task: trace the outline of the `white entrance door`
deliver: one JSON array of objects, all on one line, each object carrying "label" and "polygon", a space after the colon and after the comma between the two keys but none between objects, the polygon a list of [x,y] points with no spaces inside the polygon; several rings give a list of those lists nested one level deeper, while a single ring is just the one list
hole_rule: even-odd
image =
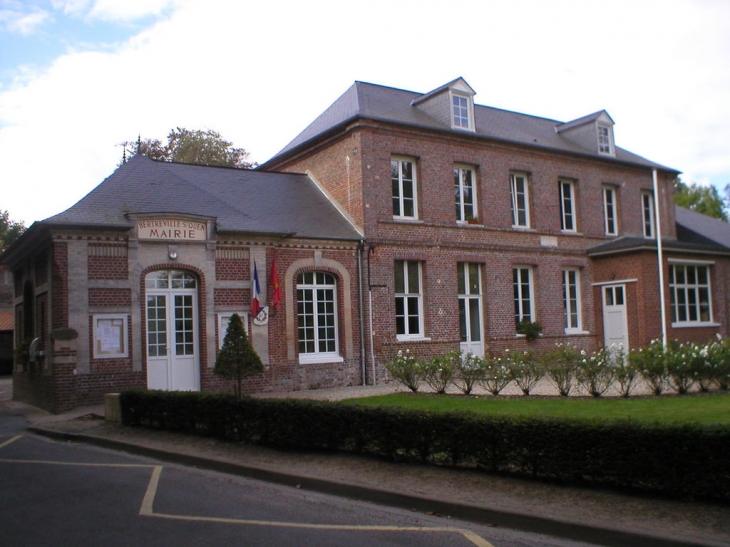
[{"label": "white entrance door", "polygon": [[460,332],[461,339],[460,350],[465,355],[469,353],[480,357],[484,355],[483,331],[482,322],[481,284],[480,265],[472,263],[458,263],[458,293]]},{"label": "white entrance door", "polygon": [[197,281],[195,277],[187,272],[171,270],[150,273],[146,279],[147,352],[148,388],[167,390],[191,390],[196,391],[200,389],[200,376],[198,342]]},{"label": "white entrance door", "polygon": [[621,345],[627,353],[629,348],[626,307],[626,294],[625,285],[619,285],[603,286],[603,309],[604,337],[605,347],[610,348],[612,344]]}]

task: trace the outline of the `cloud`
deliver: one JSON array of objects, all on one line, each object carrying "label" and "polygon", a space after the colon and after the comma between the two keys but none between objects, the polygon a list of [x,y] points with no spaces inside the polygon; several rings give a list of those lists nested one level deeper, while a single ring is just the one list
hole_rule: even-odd
[{"label": "cloud", "polygon": [[28,36],[36,32],[39,27],[49,18],[49,13],[42,10],[35,10],[30,13],[25,13],[13,10],[0,10],[0,28],[7,32],[19,34],[23,36]]}]

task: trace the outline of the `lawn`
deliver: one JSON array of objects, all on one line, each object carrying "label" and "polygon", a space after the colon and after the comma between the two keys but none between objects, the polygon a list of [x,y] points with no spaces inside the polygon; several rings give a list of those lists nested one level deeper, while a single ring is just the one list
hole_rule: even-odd
[{"label": "lawn", "polygon": [[639,421],[669,423],[730,424],[730,393],[695,394],[682,396],[666,395],[655,397],[637,397],[628,399],[614,398],[512,397],[444,395],[413,393],[399,393],[389,395],[347,400],[347,404],[356,404],[366,406],[391,406],[438,411],[468,411],[483,414],[581,418],[594,418],[610,420],[622,420],[629,419]]}]

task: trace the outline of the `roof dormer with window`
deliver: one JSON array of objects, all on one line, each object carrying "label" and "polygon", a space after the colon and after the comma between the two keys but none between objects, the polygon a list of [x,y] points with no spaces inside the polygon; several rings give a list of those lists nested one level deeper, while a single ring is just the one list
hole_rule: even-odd
[{"label": "roof dormer with window", "polygon": [[466,82],[463,78],[458,78],[428,93],[422,95],[413,100],[411,105],[421,111],[452,129],[466,131],[475,132],[474,105],[473,99],[475,92]]},{"label": "roof dormer with window", "polygon": [[614,122],[605,110],[603,110],[564,124],[560,124],[555,127],[555,131],[562,136],[594,153],[605,156],[615,157],[614,135],[613,130]]}]

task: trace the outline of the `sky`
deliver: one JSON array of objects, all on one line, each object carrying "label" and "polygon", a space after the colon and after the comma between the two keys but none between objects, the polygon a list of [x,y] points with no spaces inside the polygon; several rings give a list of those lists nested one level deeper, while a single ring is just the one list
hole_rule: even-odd
[{"label": "sky", "polygon": [[683,181],[716,186],[722,193],[730,175],[730,0],[509,0],[464,0],[454,3],[432,0],[47,0],[0,0],[0,209],[27,226],[66,210],[114,172],[122,157],[121,143],[147,137],[164,141],[172,128],[209,129],[250,152],[250,159],[262,163],[278,152],[357,80],[424,93],[462,76],[476,92],[476,103],[566,122],[603,109],[613,118],[616,145],[681,172]]}]

